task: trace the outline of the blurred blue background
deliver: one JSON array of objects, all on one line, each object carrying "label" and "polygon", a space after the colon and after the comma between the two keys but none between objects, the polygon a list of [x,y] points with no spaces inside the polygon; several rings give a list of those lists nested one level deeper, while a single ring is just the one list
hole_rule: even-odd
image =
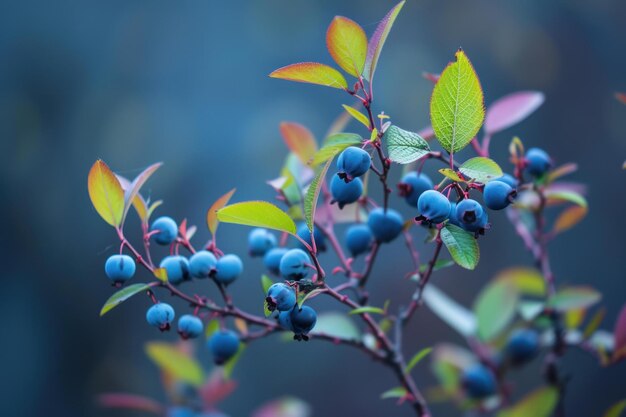
[{"label": "blurred blue background", "polygon": [[[102,158],[116,171],[130,178],[155,160],[166,163],[145,188],[148,196],[166,200],[160,212],[199,225],[198,244],[209,236],[204,226],[205,209],[220,195],[237,185],[236,200],[269,199],[273,195],[263,180],[275,177],[287,151],[277,133],[280,120],[305,123],[320,139],[347,99],[335,90],[270,79],[266,75],[279,66],[305,60],[331,62],[323,41],[327,25],[335,14],[353,17],[370,35],[394,1],[268,0],[264,1],[4,1],[0,15],[0,156],[3,273],[0,309],[2,320],[2,416],[111,416],[124,414],[98,408],[93,399],[98,392],[124,390],[163,398],[157,370],[144,356],[143,344],[152,339],[175,339],[175,334],[161,335],[143,322],[149,300],[139,297],[99,319],[99,308],[112,291],[102,271],[105,258],[117,249],[115,232],[101,221],[89,203],[86,185],[87,171],[96,158]],[[626,157],[626,107],[613,99],[613,92],[626,89],[626,2],[617,0],[505,1],[408,0],[388,40],[377,73],[375,110],[384,110],[403,128],[415,131],[427,125],[431,83],[421,78],[421,71],[440,72],[460,45],[466,50],[481,78],[487,103],[518,89],[544,90],[547,103],[527,121],[494,137],[493,156],[503,162],[510,137],[519,134],[526,144],[543,146],[559,162],[578,161],[581,170],[573,177],[589,185],[590,215],[580,226],[552,243],[553,265],[559,283],[590,284],[602,290],[608,314],[605,326],[610,329],[625,297],[625,196],[622,163]],[[390,373],[355,351],[322,343],[285,344],[265,339],[248,350],[235,373],[240,391],[222,405],[231,416],[247,416],[259,403],[289,392],[313,404],[316,415],[410,416],[410,409],[377,399],[380,393],[397,384]],[[481,242],[483,256],[478,270],[472,273],[453,268],[437,274],[434,281],[468,306],[483,284],[505,266],[532,263],[503,215],[493,215],[494,229]],[[589,357],[571,349],[564,362],[564,371],[572,376],[567,397],[568,416],[597,416],[624,395],[625,364],[603,370]],[[371,281],[375,304],[389,298],[401,299],[413,286],[401,278],[410,265],[400,242],[384,248]],[[408,354],[442,340],[462,343],[458,336],[424,308],[417,315],[407,339]],[[246,259],[246,275],[232,286],[238,304],[260,313],[260,261]],[[223,249],[244,255],[247,229],[226,225],[220,230]],[[520,395],[540,383],[539,362],[514,377]],[[426,364],[418,366],[417,381],[422,388],[434,383]],[[432,405],[436,415],[458,415],[447,405]],[[396,195],[392,200],[407,217],[413,214]],[[128,224],[129,234],[139,233],[135,219]],[[336,263],[328,253],[321,258],[328,266]],[[209,356],[201,349],[203,362],[209,367]]]}]

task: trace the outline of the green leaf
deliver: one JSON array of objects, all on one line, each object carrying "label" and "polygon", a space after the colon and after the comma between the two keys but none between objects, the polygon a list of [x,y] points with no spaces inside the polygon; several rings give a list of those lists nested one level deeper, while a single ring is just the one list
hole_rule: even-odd
[{"label": "green leaf", "polygon": [[604,417],[619,417],[623,412],[626,408],[626,399],[624,399],[615,404],[608,409],[604,415]]},{"label": "green leaf", "polygon": [[459,176],[457,172],[449,168],[442,168],[438,170],[442,175],[455,182],[465,182],[465,180]]},{"label": "green leaf", "polygon": [[583,332],[582,338],[585,340],[589,338],[594,334],[601,324],[606,314],[606,309],[602,308],[597,311],[588,323],[585,328]]},{"label": "green leaf", "polygon": [[337,312],[324,312],[319,314],[313,333],[318,332],[341,338],[357,340],[361,340],[361,334],[358,328],[350,318],[343,313]]},{"label": "green leaf", "polygon": [[146,344],[146,353],[162,370],[170,374],[176,379],[190,384],[197,387],[201,385],[204,381],[204,373],[199,363],[189,356],[176,348],[170,344],[162,342],[151,342]]},{"label": "green leaf", "polygon": [[477,325],[475,317],[473,313],[452,299],[442,291],[430,283],[424,288],[423,297],[425,303],[437,316],[460,334],[466,337],[473,336],[476,332]]},{"label": "green leaf", "polygon": [[223,374],[225,379],[230,379],[235,366],[240,359],[246,347],[245,343],[240,343],[238,350],[233,357],[226,362],[223,366]]},{"label": "green leaf", "polygon": [[326,290],[324,289],[315,289],[311,291],[298,298],[297,303],[299,308],[301,308],[308,299],[313,298],[322,293],[326,292]]},{"label": "green leaf", "polygon": [[[455,265],[455,262],[449,259],[438,259],[435,263],[434,267],[433,268],[433,272],[450,267],[451,266]],[[425,273],[429,266],[428,264],[422,264],[424,265],[420,265],[419,270],[420,273]]]},{"label": "green leaf", "polygon": [[421,350],[413,356],[414,357],[410,360],[405,369],[405,373],[410,373],[413,368],[424,358],[429,354],[431,353],[433,349],[429,347]]},{"label": "green leaf", "polygon": [[134,204],[138,203],[134,200],[139,194],[141,188],[150,177],[163,163],[155,163],[147,168],[136,177],[127,189],[125,189],[124,196],[124,208],[121,222],[123,225],[130,207]]},{"label": "green leaf", "polygon": [[272,312],[269,308],[269,304],[268,304],[267,300],[264,300],[263,311],[264,309],[264,315],[267,319],[267,317],[271,316]]},{"label": "green leaf", "polygon": [[100,316],[102,316],[111,310],[115,307],[128,299],[136,294],[147,290],[156,284],[137,283],[128,286],[121,289],[112,295],[106,302],[102,308],[100,312]]},{"label": "green leaf", "polygon": [[323,163],[330,159],[334,158],[335,155],[350,146],[357,145],[361,145],[362,141],[361,136],[353,133],[337,133],[327,137],[324,142],[322,147],[313,157],[311,164],[314,167]]},{"label": "green leaf", "polygon": [[485,114],[483,92],[478,78],[469,60],[463,50],[459,49],[456,54],[456,62],[450,63],[442,73],[433,90],[430,107],[431,123],[437,138],[444,149],[451,153],[457,152],[467,146],[477,133],[483,122]]},{"label": "green leaf", "polygon": [[478,323],[478,336],[485,341],[491,340],[500,334],[513,319],[516,311],[519,298],[519,294],[514,285],[507,281],[495,280],[485,287],[478,296],[474,305],[474,311],[476,315]]},{"label": "green leaf", "polygon": [[536,269],[521,267],[513,267],[504,270],[499,273],[494,280],[508,282],[515,286],[518,292],[523,295],[527,295],[537,297],[543,297],[545,294],[545,281],[543,277]]},{"label": "green leaf", "polygon": [[384,137],[387,143],[389,158],[393,161],[402,164],[407,164],[417,160],[430,152],[429,144],[420,136],[416,133],[404,130],[392,124],[385,132]]},{"label": "green leaf", "polygon": [[214,319],[210,321],[206,324],[205,331],[205,335],[206,339],[209,339],[213,334],[219,330],[220,330],[220,323],[218,319]]},{"label": "green leaf", "polygon": [[100,216],[109,224],[115,227],[119,227],[122,223],[125,202],[124,201],[124,192],[119,180],[106,164],[101,160],[97,160],[92,166],[88,175],[88,191],[92,204]]},{"label": "green leaf", "polygon": [[503,173],[499,165],[491,159],[484,157],[475,157],[466,161],[459,167],[459,171],[468,179],[472,179],[477,182],[485,184],[493,179],[501,177]]},{"label": "green leaf", "polygon": [[340,16],[336,16],[332,21],[328,28],[326,36],[327,49],[334,60],[343,70],[357,78],[362,74],[366,59],[367,53],[367,37],[360,25],[350,19]]},{"label": "green leaf", "polygon": [[453,259],[457,264],[466,269],[473,270],[478,263],[480,255],[478,245],[473,235],[456,226],[448,223],[441,231],[440,234],[441,238],[451,255]]},{"label": "green leaf", "polygon": [[344,90],[348,88],[347,81],[340,72],[333,68],[323,64],[312,62],[304,62],[290,65],[280,68],[272,72],[269,76],[272,78],[276,78],[289,80],[299,82],[316,84]]},{"label": "green leaf", "polygon": [[544,192],[549,203],[568,202],[574,203],[583,208],[587,208],[588,206],[586,199],[581,195],[575,192],[562,190],[560,191],[553,191],[549,189]]},{"label": "green leaf", "polygon": [[294,221],[284,212],[276,206],[268,202],[262,201],[249,201],[234,204],[224,207],[217,211],[217,217],[221,222],[238,224],[256,227],[263,227],[286,232],[295,235],[296,231],[296,227]]},{"label": "green leaf", "polygon": [[370,123],[368,117],[356,109],[350,106],[344,104],[343,107],[346,111],[349,114],[355,119],[361,123],[367,128],[369,129],[370,125]]},{"label": "green leaf", "polygon": [[364,306],[366,307],[361,307],[351,310],[348,314],[352,315],[369,313],[374,314],[385,314],[385,310],[381,308],[377,307],[369,306]]},{"label": "green leaf", "polygon": [[375,31],[371,37],[368,45],[367,56],[363,77],[371,82],[372,82],[379,58],[386,40],[397,17],[405,2],[404,0],[403,0],[392,8],[379,23]]},{"label": "green leaf", "polygon": [[313,231],[314,229],[315,213],[318,199],[321,188],[324,183],[327,172],[332,161],[332,157],[330,157],[319,171],[310,184],[304,200],[304,211],[305,221],[309,230],[312,239],[314,240],[314,235]]},{"label": "green leaf", "polygon": [[497,415],[497,417],[549,417],[552,413],[556,406],[558,401],[558,390],[554,387],[543,387],[534,391],[523,399],[513,406],[502,410]]},{"label": "green leaf", "polygon": [[403,387],[395,387],[381,394],[381,399],[401,398],[405,396],[407,393],[406,389]]},{"label": "green leaf", "polygon": [[263,291],[263,294],[266,295],[268,291],[268,290],[274,283],[271,278],[270,278],[265,274],[264,273],[261,277],[261,283]]},{"label": "green leaf", "polygon": [[569,287],[558,291],[557,293],[548,300],[548,307],[552,308],[560,312],[564,312],[570,310],[585,309],[599,302],[602,296],[599,292],[592,288],[588,287]]}]

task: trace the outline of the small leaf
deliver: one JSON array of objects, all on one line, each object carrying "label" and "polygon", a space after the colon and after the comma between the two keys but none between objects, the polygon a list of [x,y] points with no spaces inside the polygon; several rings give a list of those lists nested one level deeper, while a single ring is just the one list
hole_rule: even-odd
[{"label": "small leaf", "polygon": [[268,304],[267,300],[264,300],[263,311],[264,309],[264,315],[267,319],[267,317],[271,316],[272,312],[269,308],[269,304]]},{"label": "small leaf", "polygon": [[364,307],[360,307],[352,310],[348,313],[349,315],[364,314],[366,313],[371,314],[379,314],[383,315],[385,314],[385,310],[381,308],[377,307],[370,306],[366,306]]},{"label": "small leaf", "polygon": [[403,0],[392,8],[379,23],[368,44],[367,57],[363,77],[371,82],[372,82],[380,55],[386,40],[393,25],[400,11],[404,5],[405,1]]},{"label": "small leaf", "polygon": [[324,289],[314,289],[314,290],[307,293],[303,296],[299,298],[297,303],[299,308],[301,308],[307,300],[308,300],[315,297],[320,294],[326,292],[326,290]]},{"label": "small leaf", "polygon": [[207,212],[207,225],[212,235],[214,236],[216,232],[219,223],[217,215],[217,211],[224,207],[229,201],[233,194],[235,193],[236,189],[234,188],[222,196],[217,200],[212,205]]},{"label": "small leaf", "polygon": [[362,139],[360,135],[349,133],[337,133],[326,138],[322,147],[314,156],[311,162],[311,166],[315,167],[325,162],[330,159],[334,158],[335,155],[350,146],[357,145],[361,145]]},{"label": "small leaf", "polygon": [[164,268],[155,268],[153,272],[154,276],[160,281],[165,283],[168,282],[167,270]]},{"label": "small leaf", "polygon": [[392,124],[387,130],[384,135],[384,139],[386,140],[390,159],[395,162],[402,164],[407,164],[417,160],[430,152],[429,144],[420,136],[416,133],[404,130]]},{"label": "small leaf", "polygon": [[589,287],[569,287],[560,290],[548,300],[548,307],[552,308],[560,312],[564,312],[574,309],[585,309],[599,302],[601,298],[601,294],[594,289]]},{"label": "small leaf", "polygon": [[341,89],[348,89],[347,82],[341,73],[333,68],[323,64],[312,62],[304,62],[286,66],[273,71],[269,76],[272,78],[276,78],[289,80],[299,82],[316,84]]},{"label": "small leaf", "polygon": [[493,179],[501,177],[503,173],[499,165],[491,159],[484,157],[474,157],[464,162],[459,168],[459,170],[466,178],[475,180],[477,182],[485,184]]},{"label": "small leaf", "polygon": [[[148,214],[148,208],[146,202],[140,194],[136,194],[132,201],[132,205],[137,213],[142,223],[147,224],[149,215]],[[121,175],[115,174],[122,188],[125,193],[131,188],[131,182],[127,179]]]},{"label": "small leaf", "polygon": [[116,176],[102,160],[97,160],[91,168],[88,177],[88,190],[91,201],[98,214],[109,224],[115,227],[121,226],[124,208],[124,193],[120,183]]},{"label": "small leaf", "polygon": [[177,380],[188,383],[194,386],[200,386],[204,380],[204,373],[199,363],[193,358],[182,352],[172,345],[164,342],[151,342],[146,344],[146,352],[150,359],[154,361],[157,366],[162,370],[170,374]]},{"label": "small leaf", "polygon": [[137,395],[122,393],[106,393],[98,396],[98,402],[102,407],[111,408],[117,408],[129,410],[134,410],[154,413],[162,416],[164,412],[164,406],[153,399]]},{"label": "small leaf", "polygon": [[221,222],[238,224],[256,227],[263,227],[286,232],[295,235],[296,231],[296,227],[294,221],[283,211],[271,203],[263,201],[250,201],[233,204],[224,207],[217,211],[217,217]]},{"label": "small leaf", "polygon": [[332,21],[327,30],[326,39],[327,49],[334,60],[343,70],[357,78],[362,74],[367,54],[367,50],[368,44],[366,35],[363,29],[355,22],[345,17],[340,16],[336,16]]},{"label": "small leaf", "polygon": [[127,286],[121,289],[112,295],[106,302],[102,308],[100,312],[100,316],[102,316],[111,310],[118,305],[125,301],[129,298],[140,292],[145,291],[155,285],[153,284],[138,283]]},{"label": "small leaf", "polygon": [[300,124],[292,122],[280,122],[280,132],[286,145],[300,160],[302,164],[307,164],[309,161],[317,151],[317,144],[312,132],[304,126]]},{"label": "small leaf", "polygon": [[615,95],[616,99],[624,104],[626,104],[626,93],[616,92]]},{"label": "small leaf", "polygon": [[591,337],[596,331],[599,327],[604,319],[606,313],[606,309],[602,308],[597,311],[588,323],[583,332],[582,338],[586,340]]},{"label": "small leaf", "polygon": [[220,330],[220,323],[218,319],[214,319],[210,321],[206,324],[205,331],[205,335],[206,339],[209,339],[213,334],[219,330]]},{"label": "small leaf", "polygon": [[537,91],[521,91],[504,96],[492,103],[487,110],[485,122],[485,131],[490,135],[506,129],[520,122],[526,118],[542,105],[545,99],[544,94]]},{"label": "small leaf", "polygon": [[136,177],[127,189],[125,189],[124,198],[124,208],[121,223],[123,224],[131,205],[135,204],[135,199],[139,192],[141,188],[150,177],[163,163],[155,163],[147,168]]},{"label": "small leaf", "polygon": [[370,127],[370,123],[368,117],[356,109],[350,106],[344,104],[343,107],[349,115],[350,115],[355,119],[365,126],[365,127],[369,129]]},{"label": "small leaf", "polygon": [[537,297],[543,297],[545,294],[545,281],[543,277],[536,269],[521,267],[514,267],[501,271],[493,281],[503,281],[512,284],[520,294]]},{"label": "small leaf", "polygon": [[406,396],[407,392],[405,388],[403,387],[395,387],[381,394],[381,399],[401,398]]},{"label": "small leaf", "polygon": [[560,233],[570,229],[580,222],[586,215],[588,210],[586,207],[576,206],[572,206],[564,210],[555,221],[553,229],[553,233]]},{"label": "small leaf", "polygon": [[581,207],[587,208],[588,206],[586,199],[578,193],[573,191],[561,190],[555,190],[547,189],[545,193],[548,203],[569,202],[576,204]]},{"label": "small leaf", "polygon": [[410,360],[405,369],[405,373],[410,373],[413,368],[424,358],[429,354],[431,353],[433,349],[429,347],[421,350],[413,356],[414,357]]},{"label": "small leaf", "polygon": [[263,274],[261,277],[261,283],[263,291],[263,295],[264,293],[266,295],[269,289],[274,283],[271,278],[270,279],[267,275]]},{"label": "small leaf", "polygon": [[149,219],[156,209],[157,208],[164,203],[163,202],[162,200],[156,200],[158,201],[153,202],[148,208],[146,217],[145,222],[148,222]]},{"label": "small leaf", "polygon": [[[604,415],[604,417],[620,417],[625,409],[626,409],[626,399],[624,399],[615,404],[608,409]],[[626,95],[625,97],[625,104],[626,102]]]},{"label": "small leaf", "polygon": [[530,322],[539,316],[544,310],[545,306],[543,302],[535,301],[520,301],[518,304],[518,311],[523,320]]},{"label": "small leaf", "polygon": [[240,359],[246,347],[245,343],[240,343],[238,350],[233,357],[226,362],[223,366],[223,374],[225,379],[230,379],[235,366]]},{"label": "small leaf", "polygon": [[326,334],[332,337],[333,336],[346,339],[359,340],[361,339],[361,334],[358,328],[350,318],[343,313],[337,312],[324,312],[319,314],[313,333],[317,332]]},{"label": "small leaf", "polygon": [[455,182],[465,182],[465,180],[459,176],[459,174],[453,170],[449,168],[442,168],[438,170],[442,175]]},{"label": "small leaf", "polygon": [[515,287],[510,282],[502,280],[495,280],[485,287],[478,296],[474,305],[474,312],[476,316],[478,324],[478,334],[481,339],[487,341],[491,340],[499,335],[514,318],[519,297]]},{"label": "small leaf", "polygon": [[437,138],[444,149],[451,153],[457,152],[467,146],[477,133],[481,126],[484,118],[484,101],[482,88],[472,65],[463,50],[459,49],[456,54],[456,62],[450,63],[442,73],[433,91],[430,105],[431,123]]},{"label": "small leaf", "polygon": [[511,407],[501,410],[497,415],[497,417],[550,417],[558,402],[558,390],[554,387],[544,387],[536,390]]},{"label": "small leaf", "polygon": [[[449,267],[455,265],[455,262],[451,260],[447,259],[438,259],[435,263],[435,264],[433,268],[433,272],[435,272]],[[427,264],[422,264],[424,265],[420,265],[419,270],[420,273],[424,273],[429,267],[429,265]]]},{"label": "small leaf", "polygon": [[447,248],[455,262],[462,267],[466,269],[473,270],[478,263],[480,255],[477,242],[473,235],[454,225],[448,224],[441,230],[440,235],[443,242]]},{"label": "small leaf", "polygon": [[425,304],[441,319],[463,336],[467,337],[475,334],[477,327],[476,319],[473,313],[453,300],[431,283],[424,288],[423,297]]},{"label": "small leaf", "polygon": [[557,179],[575,172],[578,170],[578,165],[574,163],[568,163],[554,169],[549,172],[546,181],[549,183],[553,182]]},{"label": "small leaf", "polygon": [[234,322],[235,326],[239,332],[243,335],[247,335],[248,333],[248,328],[247,323],[244,319],[237,317],[234,320]]},{"label": "small leaf", "polygon": [[326,161],[326,162],[314,178],[308,188],[304,201],[304,217],[312,239],[314,241],[315,237],[313,231],[314,227],[315,213],[318,199],[321,188],[324,183],[327,172],[332,161],[332,157]]}]

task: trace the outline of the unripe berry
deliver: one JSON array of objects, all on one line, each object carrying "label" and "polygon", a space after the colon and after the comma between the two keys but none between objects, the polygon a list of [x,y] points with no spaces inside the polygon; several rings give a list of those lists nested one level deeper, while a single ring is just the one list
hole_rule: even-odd
[{"label": "unripe berry", "polygon": [[174,284],[178,284],[184,280],[190,279],[189,270],[189,262],[184,256],[174,255],[165,257],[161,262],[159,266],[165,269],[167,273],[168,281]]},{"label": "unripe berry", "polygon": [[540,346],[539,339],[539,335],[535,330],[529,329],[517,329],[510,335],[505,348],[505,353],[512,363],[518,365],[529,361],[535,357],[538,354]]},{"label": "unripe berry", "polygon": [[497,386],[496,380],[491,370],[481,364],[477,363],[464,370],[461,380],[464,388],[469,397],[476,399],[483,399],[495,394]]},{"label": "unripe berry", "polygon": [[439,192],[434,190],[427,190],[419,197],[417,205],[420,214],[419,219],[427,220],[428,222],[437,224],[446,220],[450,213],[450,203],[446,196]]},{"label": "unripe berry", "polygon": [[192,277],[201,279],[209,277],[213,273],[215,272],[217,264],[217,259],[214,254],[205,250],[200,251],[192,255],[189,261],[189,272]]},{"label": "unripe berry", "polygon": [[241,260],[237,255],[232,254],[228,254],[223,256],[218,260],[216,265],[215,280],[225,285],[232,283],[235,279],[241,275],[243,271],[243,264]]},{"label": "unripe berry", "polygon": [[153,235],[153,239],[160,245],[168,245],[172,243],[176,238],[178,234],[178,227],[176,223],[172,218],[165,216],[156,219],[152,224],[150,228],[150,232],[159,231]]},{"label": "unripe berry", "polygon": [[300,249],[291,249],[282,256],[279,267],[281,276],[286,280],[298,281],[304,278],[308,275],[310,262],[311,262],[308,254]]},{"label": "unripe berry", "polygon": [[363,186],[362,182],[358,177],[347,183],[337,175],[334,175],[331,180],[330,189],[333,201],[337,203],[340,209],[346,205],[358,201],[363,191]]},{"label": "unripe berry", "polygon": [[347,247],[353,257],[366,252],[372,247],[374,240],[373,235],[369,227],[365,224],[358,224],[354,225],[351,225],[347,230],[345,239]]},{"label": "unripe berry", "polygon": [[[318,252],[323,252],[327,250],[326,243],[326,239],[324,234],[316,227],[313,228],[314,232],[313,234]],[[297,229],[297,236],[299,237],[312,247],[311,234],[306,223],[301,223]],[[304,250],[304,246],[299,242],[298,243]]]},{"label": "unripe berry", "polygon": [[531,148],[527,150],[525,155],[526,167],[526,171],[531,175],[535,177],[541,177],[550,169],[552,165],[552,161],[550,157],[544,150],[537,148]]},{"label": "unripe berry", "polygon": [[105,272],[108,278],[115,283],[123,283],[132,277],[137,269],[134,261],[129,255],[121,255],[113,255],[108,258],[105,264]]},{"label": "unripe berry", "polygon": [[275,283],[269,287],[266,299],[269,311],[279,310],[277,311],[290,311],[296,303],[296,297],[295,290],[290,286],[284,283]]},{"label": "unripe berry", "polygon": [[516,196],[516,191],[508,184],[499,180],[493,180],[486,184],[483,190],[483,199],[487,208],[494,210],[501,210],[505,208],[510,204],[512,199]]},{"label": "unripe berry", "polygon": [[314,309],[306,305],[301,308],[295,306],[290,315],[292,330],[294,333],[294,338],[297,340],[309,340],[307,335],[314,327],[317,320],[317,315]]},{"label": "unripe berry", "polygon": [[275,247],[277,243],[276,238],[273,234],[266,229],[262,228],[254,228],[250,233],[248,239],[248,244],[249,252],[250,256],[254,257],[259,256],[263,256],[271,249]]},{"label": "unripe berry", "polygon": [[150,325],[158,327],[162,331],[169,330],[171,322],[175,319],[175,313],[173,308],[169,304],[165,303],[158,303],[153,305],[147,310],[146,317],[147,321]]},{"label": "unripe berry", "polygon": [[219,330],[210,337],[208,342],[208,346],[211,353],[212,353],[215,364],[222,365],[234,356],[237,352],[240,345],[240,341],[238,335],[234,332],[230,330]]},{"label": "unripe berry", "polygon": [[289,249],[282,247],[274,248],[268,251],[263,258],[263,262],[265,266],[268,270],[274,274],[278,275],[280,272],[279,268],[281,260],[284,254],[288,252]]},{"label": "unripe berry", "polygon": [[403,177],[398,185],[399,192],[401,196],[405,197],[405,201],[412,207],[415,208],[420,195],[425,191],[433,189],[433,184],[430,178],[426,174],[414,172],[409,172]]},{"label": "unripe berry", "polygon": [[180,317],[178,321],[178,333],[185,339],[191,338],[195,338],[202,334],[203,328],[203,324],[200,318],[194,315],[187,314]]},{"label": "unripe berry", "polygon": [[349,147],[342,151],[337,160],[337,167],[340,178],[343,179],[351,180],[364,174],[369,170],[371,163],[371,157],[365,150],[355,147]]},{"label": "unripe berry", "polygon": [[368,225],[375,239],[380,242],[389,242],[393,240],[402,232],[403,226],[403,220],[400,214],[395,210],[388,208],[386,213],[383,208],[374,208],[369,214],[368,221]]}]

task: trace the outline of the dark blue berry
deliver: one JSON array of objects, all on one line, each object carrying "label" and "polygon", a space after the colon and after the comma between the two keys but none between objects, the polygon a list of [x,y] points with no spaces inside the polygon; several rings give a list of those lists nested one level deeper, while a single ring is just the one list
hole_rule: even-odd
[{"label": "dark blue berry", "polygon": [[161,331],[169,330],[171,322],[175,319],[175,313],[173,308],[169,304],[165,303],[157,303],[152,306],[147,310],[146,317],[147,322],[151,325],[158,327]]},{"label": "dark blue berry", "polygon": [[306,305],[301,308],[295,306],[290,315],[292,330],[294,333],[294,338],[297,340],[309,340],[307,335],[314,327],[317,320],[317,315],[314,309]]},{"label": "dark blue berry", "polygon": [[195,338],[202,334],[203,328],[203,324],[200,318],[194,315],[187,314],[180,317],[178,321],[178,332],[184,339],[191,338]]},{"label": "dark blue berry", "polygon": [[308,275],[310,262],[311,262],[308,254],[300,249],[291,249],[282,256],[279,267],[281,276],[286,280],[298,281],[304,278]]},{"label": "dark blue berry", "polygon": [[472,232],[478,232],[484,229],[487,221],[487,217],[483,208],[477,201],[470,199],[464,199],[456,204],[455,221],[459,222],[461,227],[466,230]]},{"label": "dark blue berry", "polygon": [[457,217],[456,209],[457,207],[457,203],[451,201],[450,206],[450,210],[448,220],[449,223],[455,225],[462,228],[462,224]]},{"label": "dark blue berry", "polygon": [[227,285],[231,283],[242,274],[243,270],[243,264],[241,260],[237,255],[232,254],[228,254],[221,257],[217,262],[214,277],[217,282]]},{"label": "dark blue berry", "polygon": [[342,151],[337,160],[337,166],[339,177],[342,179],[346,179],[349,181],[364,174],[369,170],[371,163],[371,157],[365,150],[355,147],[349,147]]},{"label": "dark blue berry", "polygon": [[184,280],[188,280],[190,278],[189,271],[189,262],[185,257],[177,255],[168,256],[163,259],[160,264],[160,267],[166,269],[168,281],[174,284],[178,284]]},{"label": "dark blue berry", "polygon": [[500,177],[493,180],[504,182],[514,189],[518,189],[517,188],[519,184],[518,180],[516,178],[509,174],[504,174]]},{"label": "dark blue berry", "polygon": [[539,335],[535,330],[529,329],[517,329],[510,335],[505,348],[506,354],[513,364],[521,364],[529,361],[535,357],[539,351],[540,346]]},{"label": "dark blue berry", "polygon": [[215,272],[216,267],[217,263],[217,259],[214,254],[208,251],[203,250],[197,252],[193,255],[191,257],[189,261],[189,271],[192,277],[197,278],[206,278]]},{"label": "dark blue berry", "polygon": [[108,278],[115,283],[123,283],[132,277],[137,269],[134,261],[129,255],[112,255],[107,260],[105,264],[105,272]]},{"label": "dark blue berry", "polygon": [[499,180],[493,180],[486,184],[483,190],[483,199],[487,208],[494,210],[501,210],[507,207],[516,194],[516,191],[508,184]]},{"label": "dark blue berry", "polygon": [[374,239],[371,229],[365,224],[358,224],[348,227],[345,238],[346,245],[352,256],[355,257],[360,254],[368,252],[374,243]]},{"label": "dark blue berry", "polygon": [[434,190],[427,190],[419,197],[417,205],[418,211],[421,215],[417,218],[436,224],[440,223],[446,220],[450,213],[450,203],[446,196],[439,192]]},{"label": "dark blue berry", "polygon": [[552,165],[552,161],[550,157],[544,150],[537,148],[531,148],[527,150],[525,157],[526,165],[526,171],[531,175],[535,177],[541,177],[550,169]]},{"label": "dark blue berry", "polygon": [[295,290],[290,286],[284,283],[274,283],[268,290],[266,300],[269,310],[272,311],[276,310],[281,311],[290,311],[296,303],[296,297]]},{"label": "dark blue berry", "polygon": [[279,266],[280,268],[280,262],[284,254],[288,252],[289,249],[282,247],[278,248],[274,248],[268,251],[263,258],[263,262],[266,268],[271,272],[277,275],[280,273]]},{"label": "dark blue berry", "polygon": [[209,338],[208,345],[209,349],[213,356],[214,362],[218,365],[224,364],[236,354],[240,345],[240,341],[238,335],[234,332],[230,330],[218,330]]},{"label": "dark blue berry", "polygon": [[403,220],[400,214],[395,210],[388,208],[386,213],[383,208],[374,208],[369,214],[368,221],[368,225],[375,239],[380,242],[389,242],[393,240],[402,232],[403,226]]},{"label": "dark blue berry", "polygon": [[159,231],[153,235],[153,239],[160,245],[168,245],[172,243],[176,238],[178,234],[178,227],[176,223],[172,218],[165,216],[156,219],[152,224],[150,228],[150,232]]},{"label": "dark blue berry", "polygon": [[276,238],[273,234],[266,229],[262,228],[254,228],[250,233],[248,239],[248,246],[250,255],[254,257],[259,256],[263,256],[271,249],[275,247],[277,243]]},{"label": "dark blue berry", "polygon": [[[326,243],[326,239],[324,235],[318,228],[314,227],[314,232],[313,234],[318,252],[323,252],[327,250]],[[312,246],[311,236],[310,232],[306,223],[300,223],[297,229],[297,235],[308,244]],[[299,242],[298,243],[304,250],[304,246]]]},{"label": "dark blue berry", "polygon": [[418,199],[423,192],[433,189],[433,184],[430,178],[426,174],[414,172],[409,172],[403,177],[398,185],[399,192],[401,196],[405,197],[405,201],[412,207],[416,207]]},{"label": "dark blue berry", "polygon": [[280,327],[286,330],[293,331],[293,328],[291,320],[291,310],[287,310],[289,311],[281,311],[278,316],[278,323]]},{"label": "dark blue berry", "polygon": [[335,174],[332,178],[330,188],[333,201],[337,203],[340,209],[344,207],[345,205],[356,202],[362,194],[363,190],[363,186],[362,182],[358,177],[347,183]]},{"label": "dark blue berry", "polygon": [[462,384],[469,397],[476,399],[483,399],[495,394],[497,386],[496,380],[491,370],[481,364],[478,363],[471,366],[464,371],[462,375]]}]

